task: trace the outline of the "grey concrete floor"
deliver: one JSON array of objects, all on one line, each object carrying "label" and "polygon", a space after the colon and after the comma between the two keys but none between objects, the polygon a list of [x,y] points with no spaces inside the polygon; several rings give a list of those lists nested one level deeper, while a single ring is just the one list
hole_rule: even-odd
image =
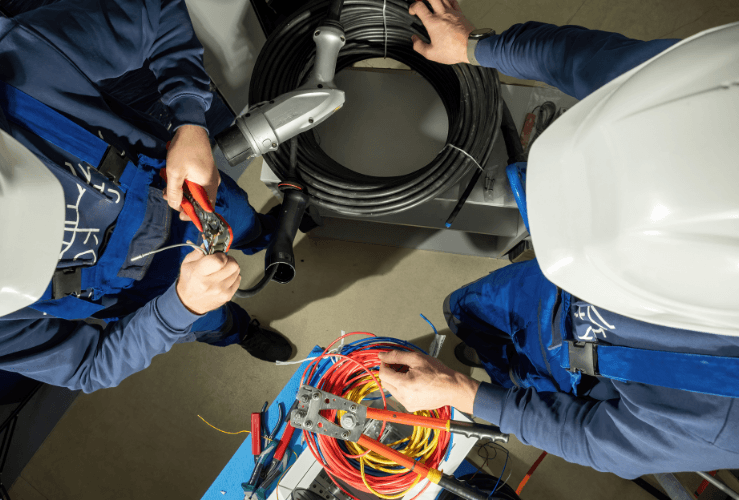
[{"label": "grey concrete floor", "polygon": [[[169,353],[155,358],[149,368],[125,380],[119,387],[79,397],[11,488],[13,500],[75,500],[200,498],[244,438],[218,433],[198,420],[198,414],[227,431],[249,428],[248,416],[266,400],[275,397],[295,368],[277,366],[253,359],[239,347],[215,348],[205,344],[176,345]],[[502,266],[506,261],[333,241],[314,241],[300,234],[295,249],[299,275],[289,286],[270,285],[262,294],[241,304],[264,324],[285,333],[295,345],[300,357],[316,345],[326,345],[343,331],[367,331],[428,345],[432,331],[417,315],[422,312],[439,327],[445,326],[440,306],[446,294]],[[477,27],[491,27],[500,32],[515,23],[534,20],[614,31],[636,38],[686,37],[703,29],[739,20],[739,0],[462,0],[462,8]],[[524,490],[522,499],[652,499],[631,482],[547,456]],[[511,460],[505,474],[514,488],[540,452],[513,439],[510,444]],[[255,162],[239,180],[257,209],[267,209],[277,202],[259,181],[259,162]],[[245,283],[256,279],[262,268],[262,256],[238,257]],[[454,338],[450,338],[441,357],[456,369],[464,370],[453,359]],[[488,464],[489,471],[498,475],[503,465],[502,454]]]}]

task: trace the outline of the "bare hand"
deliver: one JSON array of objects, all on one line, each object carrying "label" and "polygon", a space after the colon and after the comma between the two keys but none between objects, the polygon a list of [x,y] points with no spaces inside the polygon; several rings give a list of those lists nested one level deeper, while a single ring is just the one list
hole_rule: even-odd
[{"label": "bare hand", "polygon": [[[447,367],[435,358],[415,352],[395,351],[385,353],[380,353],[379,357],[382,362],[379,373],[382,386],[386,389],[410,412],[435,409],[448,405],[453,406],[459,410],[468,413],[472,413],[476,394],[481,383]],[[404,365],[410,367],[406,373],[399,372],[389,365]]]},{"label": "bare hand", "polygon": [[213,157],[207,132],[201,127],[193,125],[183,125],[177,129],[167,152],[167,186],[165,198],[173,209],[180,211],[180,220],[190,220],[180,208],[183,191],[182,187],[186,179],[203,186],[213,206],[215,205],[217,189],[220,183],[220,176]]},{"label": "bare hand", "polygon": [[475,28],[464,16],[456,0],[428,0],[434,12],[429,11],[423,2],[417,1],[410,6],[409,13],[418,16],[428,32],[431,43],[427,44],[416,35],[412,36],[414,50],[430,60],[445,64],[469,63],[467,55],[467,43],[469,35]]},{"label": "bare hand", "polygon": [[234,259],[221,252],[206,256],[200,250],[195,250],[186,256],[182,264],[176,290],[181,301],[186,308],[196,314],[204,314],[220,307],[231,299],[241,283],[240,267]]}]

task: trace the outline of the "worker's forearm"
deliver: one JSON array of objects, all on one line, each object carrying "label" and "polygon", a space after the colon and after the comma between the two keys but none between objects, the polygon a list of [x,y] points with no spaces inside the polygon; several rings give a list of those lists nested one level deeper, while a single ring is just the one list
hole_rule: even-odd
[{"label": "worker's forearm", "polygon": [[[502,432],[513,434],[525,444],[534,446],[572,462],[592,467],[598,470],[624,473],[622,469],[610,469],[607,463],[601,461],[603,452],[599,441],[611,440],[610,429],[596,425],[596,429],[590,427],[596,419],[601,402],[579,398],[563,393],[539,393],[530,388],[526,389],[516,387],[508,389],[486,383],[482,383],[475,400],[474,415],[500,427]],[[629,447],[628,441],[623,441],[624,448]]]},{"label": "worker's forearm", "polygon": [[167,351],[181,338],[190,332],[191,325],[199,316],[189,312],[181,303],[173,285],[167,292],[146,304],[136,312],[109,324],[105,328],[80,321],[67,321],[54,318],[44,319],[22,318],[23,310],[0,319],[0,369],[19,373],[42,382],[88,393],[103,388],[116,386],[125,378],[149,366],[153,357]]},{"label": "worker's forearm", "polygon": [[503,74],[517,78],[539,80],[556,87],[565,93],[581,99],[610,81],[663,51],[678,41],[673,39],[646,41],[633,40],[619,34],[570,26],[562,27],[536,22],[515,25],[502,33],[482,40],[476,45],[475,58],[484,66],[497,68]]},{"label": "worker's forearm", "polygon": [[502,432],[513,434],[522,442],[561,457],[570,462],[588,466],[603,472],[611,472],[629,479],[651,472],[664,472],[674,466],[678,470],[687,470],[671,458],[679,455],[680,444],[674,443],[670,433],[659,429],[637,417],[626,404],[617,399],[610,401],[599,401],[559,392],[540,393],[531,388],[518,388],[504,389],[484,383],[475,403],[475,415],[499,426]]},{"label": "worker's forearm", "polygon": [[504,401],[507,395],[509,390],[489,383],[481,383],[476,393],[474,400],[473,414],[478,417],[483,419],[495,425],[500,425],[501,414]]},{"label": "worker's forearm", "polygon": [[117,386],[123,379],[148,367],[154,356],[169,351],[175,342],[190,332],[190,327],[200,316],[189,311],[182,303],[177,295],[174,284],[164,294],[149,302],[135,313],[107,326],[101,334],[101,340],[93,356],[89,358],[89,368],[73,378],[84,392],[90,392],[101,388]]}]

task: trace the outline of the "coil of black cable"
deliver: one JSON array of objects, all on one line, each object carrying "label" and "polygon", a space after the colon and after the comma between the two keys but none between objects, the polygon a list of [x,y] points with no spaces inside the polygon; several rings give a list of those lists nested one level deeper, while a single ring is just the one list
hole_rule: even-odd
[{"label": "coil of black cable", "polygon": [[[421,21],[408,13],[409,4],[402,0],[345,0],[341,17],[347,41],[338,56],[336,73],[362,60],[387,56],[407,65],[426,79],[435,90],[444,104],[448,118],[447,146],[428,165],[408,174],[394,177],[377,177],[360,174],[337,163],[320,148],[312,133],[301,133],[298,142],[298,175],[317,205],[342,214],[369,217],[391,214],[412,208],[451,188],[473,169],[487,162],[499,129],[499,80],[496,70],[464,64],[449,66],[428,61],[412,49],[411,35],[415,33],[429,40]],[[312,68],[316,50],[311,35],[325,17],[329,7],[329,0],[314,0],[307,3],[272,33],[258,57],[250,85],[249,102],[256,103],[267,101],[298,87],[306,80]],[[277,176],[284,180],[289,174],[290,148],[283,147],[265,157]],[[448,145],[455,146],[470,155],[475,161],[462,152]]]},{"label": "coil of black cable", "polygon": [[[480,490],[484,493],[487,493],[491,499],[502,500],[521,500],[512,487],[505,483],[500,484],[500,480],[498,478],[486,473],[476,473],[462,476],[457,479]],[[444,490],[439,495],[438,500],[462,500],[462,498],[448,491]],[[496,487],[494,496],[492,492]]]}]

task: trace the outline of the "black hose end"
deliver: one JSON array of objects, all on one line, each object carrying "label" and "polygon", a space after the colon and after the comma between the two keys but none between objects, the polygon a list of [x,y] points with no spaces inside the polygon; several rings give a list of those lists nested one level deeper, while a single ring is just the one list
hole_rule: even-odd
[{"label": "black hose end", "polygon": [[[296,272],[293,264],[286,262],[275,262],[272,264],[267,264],[266,266],[268,269],[273,266],[277,267],[274,276],[273,274],[272,280],[278,283],[282,284],[286,284],[290,282],[295,276]],[[291,252],[289,255],[289,260],[294,260],[294,257]]]},{"label": "black hose end", "polygon": [[[307,208],[309,197],[300,187],[299,183],[294,183],[292,187],[285,187],[283,202],[280,209],[278,225],[272,240],[266,249],[265,260],[265,270],[277,266],[272,280],[282,284],[288,284],[296,275],[293,251],[293,243],[300,223]],[[290,183],[286,183],[282,186],[290,186]]]},{"label": "black hose end", "polygon": [[230,166],[235,166],[255,155],[250,144],[237,125],[234,125],[215,136],[215,140],[223,153]]}]

